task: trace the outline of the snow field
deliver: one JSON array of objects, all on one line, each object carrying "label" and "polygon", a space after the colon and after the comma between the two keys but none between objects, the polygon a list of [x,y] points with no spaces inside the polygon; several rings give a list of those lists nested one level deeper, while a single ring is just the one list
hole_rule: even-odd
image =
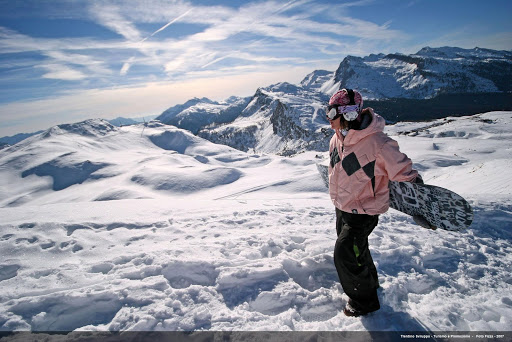
[{"label": "snow field", "polygon": [[267,331],[512,331],[512,300],[512,231],[512,179],[509,172],[511,112],[504,112],[424,123],[404,123],[386,128],[389,134],[398,140],[402,150],[413,159],[427,183],[450,188],[470,200],[476,217],[472,226],[464,232],[432,231],[416,226],[409,216],[392,210],[380,217],[380,222],[368,240],[379,273],[381,310],[362,318],[348,318],[341,312],[348,299],[340,287],[332,256],[336,237],[334,209],[316,164],[326,161],[313,151],[290,158],[248,154],[223,146],[215,145],[175,128],[151,124],[141,134],[142,126],[114,129],[96,121],[64,127],[43,139],[37,137],[0,152],[0,329],[43,331],[95,330],[132,331],[158,330]]},{"label": "snow field", "polygon": [[[1,229],[11,233],[0,236],[2,249],[9,257],[3,261],[0,272],[3,286],[1,323],[4,329],[40,330],[278,330],[424,330],[423,325],[434,331],[467,330],[509,330],[512,310],[510,266],[511,258],[510,234],[499,223],[486,229],[486,206],[476,213],[475,228],[463,233],[433,232],[415,226],[407,216],[393,212],[383,215],[379,225],[370,237],[370,244],[381,282],[380,295],[382,310],[362,319],[347,318],[340,312],[347,300],[338,282],[332,258],[335,239],[334,216],[327,200],[255,201],[226,201],[198,202],[203,209],[181,207],[173,210],[153,200],[131,200],[81,204],[85,212],[69,221],[69,213],[78,210],[78,205],[57,205],[62,209],[53,214],[56,205],[50,205],[34,217],[18,210],[10,219],[13,224]],[[512,223],[512,213],[509,206],[493,215]],[[126,221],[112,221],[111,212],[124,217]],[[45,217],[52,217],[52,222],[39,221]]]}]

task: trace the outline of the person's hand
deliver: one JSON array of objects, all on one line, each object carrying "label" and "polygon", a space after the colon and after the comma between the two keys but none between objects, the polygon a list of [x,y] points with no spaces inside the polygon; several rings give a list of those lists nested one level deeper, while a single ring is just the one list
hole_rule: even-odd
[{"label": "person's hand", "polygon": [[415,222],[417,224],[422,227],[427,229],[436,230],[437,228],[437,227],[430,224],[423,216],[419,215],[415,215],[414,214],[413,219]]}]

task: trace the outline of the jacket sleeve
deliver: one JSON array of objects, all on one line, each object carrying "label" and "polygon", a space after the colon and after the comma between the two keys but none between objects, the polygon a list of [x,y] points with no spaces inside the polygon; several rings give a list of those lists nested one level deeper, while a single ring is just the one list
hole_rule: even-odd
[{"label": "jacket sleeve", "polygon": [[377,157],[376,163],[378,163],[381,169],[385,170],[388,176],[389,180],[393,181],[410,182],[414,181],[418,175],[418,172],[412,168],[412,162],[405,153],[400,152],[398,144],[395,140],[389,139],[383,145],[379,155]]}]

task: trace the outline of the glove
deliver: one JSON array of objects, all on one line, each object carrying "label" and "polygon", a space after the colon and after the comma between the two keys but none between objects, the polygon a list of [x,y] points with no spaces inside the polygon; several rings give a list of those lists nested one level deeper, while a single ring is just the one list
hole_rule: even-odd
[{"label": "glove", "polygon": [[[435,230],[438,228],[437,227],[430,224],[423,216],[419,215],[415,215],[414,217],[413,215],[413,221],[414,219],[415,223],[422,227],[428,229]],[[419,184],[424,184],[422,177],[418,173],[418,175],[414,181],[414,183]]]}]

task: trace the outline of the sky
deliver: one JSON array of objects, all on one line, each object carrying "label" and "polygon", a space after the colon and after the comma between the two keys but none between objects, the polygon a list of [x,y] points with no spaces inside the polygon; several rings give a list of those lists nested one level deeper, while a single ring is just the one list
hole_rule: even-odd
[{"label": "sky", "polygon": [[139,0],[47,0],[0,0],[0,137],[46,129],[57,124],[81,121],[90,118],[140,117],[158,115],[166,109],[195,97],[205,97],[219,101],[232,96],[252,96],[259,87],[281,82],[298,83],[309,73],[317,69],[334,71],[346,55],[365,56],[374,53],[415,53],[423,47],[455,46],[465,48],[481,47],[502,50],[512,50],[512,24],[509,17],[512,12],[512,2],[508,0],[475,1],[471,0],[380,0],[328,1],[300,0],[281,1]]}]

